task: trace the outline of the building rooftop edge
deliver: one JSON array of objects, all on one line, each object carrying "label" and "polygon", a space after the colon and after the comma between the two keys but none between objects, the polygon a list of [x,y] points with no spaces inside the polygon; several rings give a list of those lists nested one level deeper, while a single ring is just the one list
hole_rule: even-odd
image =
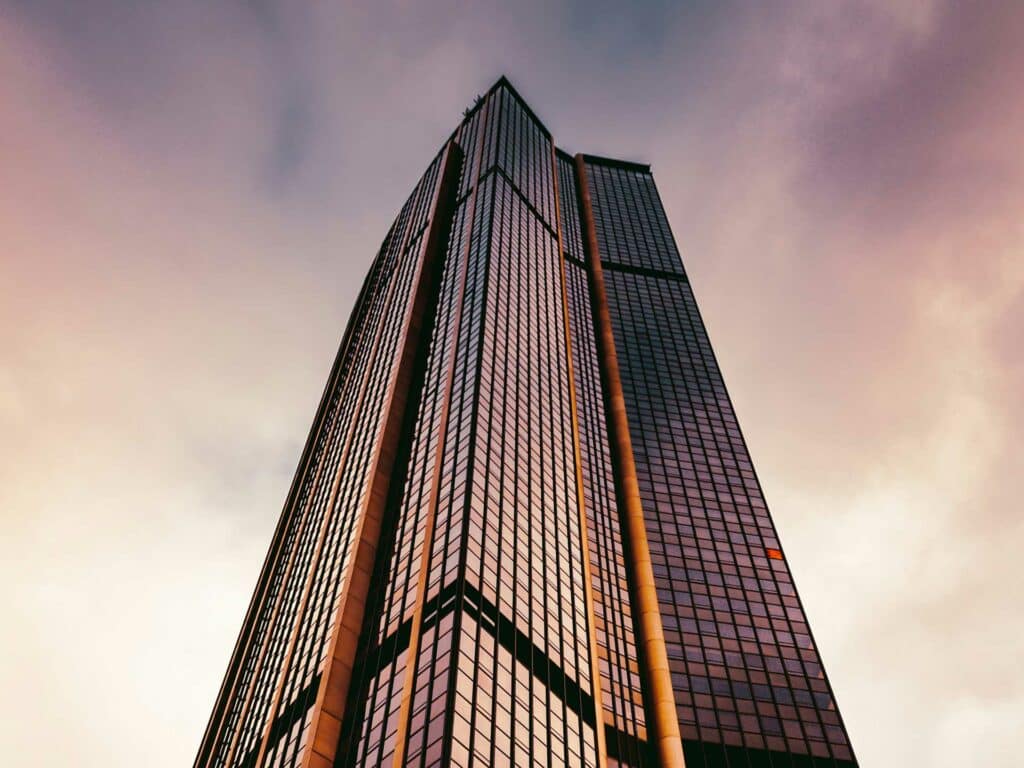
[{"label": "building rooftop edge", "polygon": [[[504,87],[541,129],[548,139],[553,140],[553,135],[547,127],[525,100],[514,86],[506,75],[502,74],[474,103],[464,114],[463,123],[472,117],[488,98],[500,89]],[[651,174],[650,164],[605,157],[597,155],[580,153],[587,163],[617,168],[624,170]],[[574,154],[555,146],[555,152],[564,159],[570,161],[574,158]],[[458,128],[450,135],[449,140],[457,134]]]},{"label": "building rooftop edge", "polygon": [[602,165],[618,168],[625,170],[640,172],[649,174],[651,170],[650,164],[611,158],[595,155],[581,153],[582,158],[589,164]]}]

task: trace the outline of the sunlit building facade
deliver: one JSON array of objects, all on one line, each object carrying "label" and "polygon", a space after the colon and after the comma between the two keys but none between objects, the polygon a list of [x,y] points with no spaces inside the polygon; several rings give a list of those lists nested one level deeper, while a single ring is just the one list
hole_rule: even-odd
[{"label": "sunlit building facade", "polygon": [[476,102],[427,168],[383,241],[351,317],[196,761],[197,768],[312,766],[601,766],[847,768],[856,764],[648,166],[565,152],[504,78]]}]

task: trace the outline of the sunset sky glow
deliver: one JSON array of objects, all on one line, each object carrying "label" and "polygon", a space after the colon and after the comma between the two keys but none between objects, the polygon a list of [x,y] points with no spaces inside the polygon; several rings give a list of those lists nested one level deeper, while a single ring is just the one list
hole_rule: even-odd
[{"label": "sunset sky glow", "polygon": [[780,0],[776,2],[250,3],[0,0],[0,601],[6,614],[0,640],[0,750],[6,765],[183,767],[194,756],[346,320],[370,260],[409,190],[476,95],[505,73],[565,149],[650,162],[855,748],[864,768],[1018,767],[1024,723],[1021,482],[1024,466],[1024,3],[944,0]]}]

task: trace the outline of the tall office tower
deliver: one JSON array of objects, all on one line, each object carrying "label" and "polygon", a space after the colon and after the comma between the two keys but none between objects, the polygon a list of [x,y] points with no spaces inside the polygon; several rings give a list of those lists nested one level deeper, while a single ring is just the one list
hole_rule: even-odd
[{"label": "tall office tower", "polygon": [[504,77],[475,104],[420,178],[374,259],[350,320],[197,758],[196,767],[335,766],[581,766],[845,768],[856,764],[648,166],[563,152]]}]

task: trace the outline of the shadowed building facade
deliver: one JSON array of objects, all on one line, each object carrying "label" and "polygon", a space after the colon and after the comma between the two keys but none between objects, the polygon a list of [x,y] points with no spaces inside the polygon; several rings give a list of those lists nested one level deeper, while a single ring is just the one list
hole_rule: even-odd
[{"label": "shadowed building facade", "polygon": [[197,768],[275,766],[601,766],[847,768],[856,763],[648,166],[564,152],[504,77],[479,99],[428,167],[398,215],[371,266],[342,342],[196,760]]}]

